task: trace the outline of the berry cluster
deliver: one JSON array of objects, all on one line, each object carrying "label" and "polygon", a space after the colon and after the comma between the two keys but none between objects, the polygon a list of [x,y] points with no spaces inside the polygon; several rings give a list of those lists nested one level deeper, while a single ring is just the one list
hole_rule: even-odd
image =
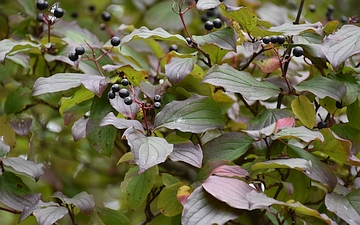
[{"label": "berry cluster", "polygon": [[[59,8],[59,3],[55,3],[49,10],[52,15],[48,14],[49,15],[45,15],[44,12],[38,14],[37,17],[37,21],[42,22],[44,22],[48,24],[53,24],[66,13],[65,12],[60,6]],[[38,0],[36,3],[36,5],[37,9],[42,11],[48,8],[49,6],[47,1],[42,0]]]},{"label": "berry cluster", "polygon": [[75,48],[75,52],[73,52],[69,53],[68,58],[72,61],[77,61],[79,57],[80,56],[84,54],[85,52],[85,51],[84,47],[80,46],[78,46]]},{"label": "berry cluster", "polygon": [[263,41],[264,44],[269,44],[271,42],[273,44],[280,44],[280,45],[284,44],[286,40],[284,36],[282,35],[280,35],[278,36],[275,35],[270,37],[268,36],[263,37],[262,41]]},{"label": "berry cluster", "polygon": [[[201,17],[201,20],[205,23],[204,26],[207,31],[211,31],[214,28],[218,29],[222,27],[223,23],[221,19],[217,17],[220,17],[220,14],[217,12],[219,11],[217,8],[207,9],[206,13],[203,13]],[[211,22],[210,18],[214,18]]]},{"label": "berry cluster", "polygon": [[108,97],[109,99],[113,99],[115,98],[117,93],[123,100],[124,98],[124,103],[127,105],[131,105],[133,101],[131,97],[130,98],[130,93],[128,89],[127,88],[123,88],[125,87],[131,84],[130,83],[127,78],[123,78],[121,82],[121,85],[124,87],[122,88],[121,89],[119,84],[113,84],[110,91],[109,90]]},{"label": "berry cluster", "polygon": [[155,95],[154,98],[154,108],[156,109],[160,109],[162,106],[161,101],[162,103],[162,97],[159,95]]},{"label": "berry cluster", "polygon": [[334,10],[334,6],[332,5],[328,5],[327,12],[326,11],[326,16],[328,21],[334,20],[334,15],[333,17]]}]

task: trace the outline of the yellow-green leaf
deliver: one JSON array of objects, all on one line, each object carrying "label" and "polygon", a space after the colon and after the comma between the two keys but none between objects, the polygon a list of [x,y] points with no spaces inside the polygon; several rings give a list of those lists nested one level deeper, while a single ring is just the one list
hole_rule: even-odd
[{"label": "yellow-green leaf", "polygon": [[303,95],[300,95],[300,96],[292,101],[291,106],[292,109],[294,113],[304,125],[310,129],[312,129],[314,125],[316,117],[316,113],[313,105],[307,97]]},{"label": "yellow-green leaf", "polygon": [[181,182],[180,182],[173,184],[164,188],[161,192],[158,198],[157,204],[160,211],[163,215],[170,217],[180,214],[182,212],[183,208],[182,204],[178,201],[177,197],[177,193],[179,188],[185,184]]}]

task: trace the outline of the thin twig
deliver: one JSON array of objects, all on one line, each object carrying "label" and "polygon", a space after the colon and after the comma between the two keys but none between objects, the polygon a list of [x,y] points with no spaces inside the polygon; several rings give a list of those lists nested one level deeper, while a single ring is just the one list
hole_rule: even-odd
[{"label": "thin twig", "polygon": [[257,112],[257,111],[250,106],[245,99],[240,93],[236,93],[236,96],[240,98],[240,100],[244,103],[245,107],[249,109],[254,116],[256,117],[258,113]]},{"label": "thin twig", "polygon": [[6,208],[0,206],[0,210],[9,212],[15,214],[20,214],[23,212],[15,210]]},{"label": "thin twig", "polygon": [[300,19],[302,12],[305,0],[302,0],[300,4],[296,19],[295,20],[293,23],[295,26],[295,24],[299,24]]}]

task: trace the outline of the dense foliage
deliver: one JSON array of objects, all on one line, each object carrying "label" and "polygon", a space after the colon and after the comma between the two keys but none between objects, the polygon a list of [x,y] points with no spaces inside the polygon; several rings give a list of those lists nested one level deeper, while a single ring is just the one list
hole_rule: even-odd
[{"label": "dense foliage", "polygon": [[356,9],[357,1],[334,1],[332,6],[328,1],[285,1],[207,0],[77,1],[63,0],[57,3],[40,0],[3,0],[0,4],[0,200],[0,224],[185,224],[360,224],[360,99],[360,31]]}]

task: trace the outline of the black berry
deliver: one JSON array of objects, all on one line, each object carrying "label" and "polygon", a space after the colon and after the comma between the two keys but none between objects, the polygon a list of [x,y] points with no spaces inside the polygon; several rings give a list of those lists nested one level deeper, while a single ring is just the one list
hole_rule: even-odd
[{"label": "black berry", "polygon": [[113,84],[111,88],[112,92],[114,92],[115,93],[120,91],[120,86],[117,84]]},{"label": "black berry", "polygon": [[64,14],[64,10],[61,8],[56,8],[54,11],[54,16],[57,18],[61,18]]},{"label": "black berry", "polygon": [[315,12],[316,10],[316,6],[312,4],[310,6],[309,4],[309,9],[311,12]]},{"label": "black berry", "polygon": [[111,17],[110,13],[106,11],[102,12],[102,16],[101,14],[103,20],[106,21],[110,21]]},{"label": "black berry", "polygon": [[342,17],[341,15],[340,21],[343,23],[347,23],[348,22],[348,18],[344,15]]},{"label": "black berry", "polygon": [[154,102],[161,102],[162,101],[162,97],[159,95],[155,95],[154,98]]},{"label": "black berry", "polygon": [[296,57],[301,57],[303,54],[303,48],[299,46],[297,46],[293,48],[293,55]]},{"label": "black berry", "polygon": [[47,1],[39,0],[38,2],[37,0],[36,6],[38,10],[43,10],[47,8],[48,8],[48,2]]},{"label": "black berry", "polygon": [[124,103],[127,105],[131,105],[132,103],[132,98],[128,96],[129,97],[125,97],[124,99]]},{"label": "black berry", "polygon": [[115,93],[111,91],[109,92],[108,93],[108,98],[110,99],[114,99],[116,95],[115,94]]},{"label": "black berry", "polygon": [[327,128],[327,125],[325,121],[321,121],[317,124],[317,128],[320,129]]},{"label": "black berry", "polygon": [[217,18],[215,19],[214,19],[213,23],[214,27],[218,29],[222,27],[222,23],[221,19]]},{"label": "black berry", "polygon": [[169,48],[169,52],[173,51],[177,52],[178,50],[178,46],[176,44],[172,44]]},{"label": "black berry", "polygon": [[327,11],[330,13],[333,13],[334,11],[334,6],[332,5],[328,5]]},{"label": "black berry", "polygon": [[36,20],[39,22],[44,22],[44,18],[42,13],[38,13],[40,14],[37,14],[37,16]]},{"label": "black berry", "polygon": [[208,21],[209,18],[208,17],[206,14],[202,14],[201,17],[202,22],[204,22]]},{"label": "black berry", "polygon": [[119,90],[119,95],[121,98],[125,98],[129,96],[130,94],[128,90],[124,88],[123,88]]},{"label": "black berry", "polygon": [[337,101],[336,103],[336,107],[339,109],[343,108],[342,103],[342,102]]},{"label": "black berry", "polygon": [[114,46],[118,46],[119,45],[121,41],[119,37],[115,36],[111,38],[111,44]]},{"label": "black berry", "polygon": [[276,44],[278,41],[278,36],[271,36],[270,39],[271,43]]},{"label": "black berry", "polygon": [[190,37],[187,37],[186,40],[189,46],[190,44],[191,46],[192,41]]},{"label": "black berry", "polygon": [[204,26],[206,30],[211,31],[212,30],[214,26],[213,22],[209,21],[206,21],[205,25]]},{"label": "black berry", "polygon": [[206,11],[206,15],[209,17],[213,17],[215,14],[215,8],[211,8],[213,9],[209,9]]},{"label": "black berry", "polygon": [[123,80],[122,78],[121,84],[124,86],[128,86],[130,82],[129,83],[128,79],[124,78]]},{"label": "black berry", "polygon": [[72,12],[71,15],[72,18],[77,18],[78,17],[78,13],[76,12]]},{"label": "black berry", "polygon": [[95,10],[95,6],[93,5],[91,5],[88,7],[89,11],[94,11]]},{"label": "black berry", "polygon": [[78,60],[78,56],[75,52],[70,52],[72,53],[69,53],[68,57],[71,61],[75,61]]},{"label": "black berry", "polygon": [[265,38],[264,36],[262,40],[264,44],[268,44],[272,41],[271,40],[269,36],[265,36]]},{"label": "black berry", "polygon": [[156,109],[160,109],[162,105],[161,104],[160,102],[155,102],[154,105],[155,110]]},{"label": "black berry", "polygon": [[80,46],[77,46],[75,49],[75,53],[78,55],[82,55],[86,52],[85,51],[84,47]]},{"label": "black berry", "polygon": [[281,35],[280,34],[277,38],[278,45],[279,44],[284,44],[285,42],[285,37]]}]

